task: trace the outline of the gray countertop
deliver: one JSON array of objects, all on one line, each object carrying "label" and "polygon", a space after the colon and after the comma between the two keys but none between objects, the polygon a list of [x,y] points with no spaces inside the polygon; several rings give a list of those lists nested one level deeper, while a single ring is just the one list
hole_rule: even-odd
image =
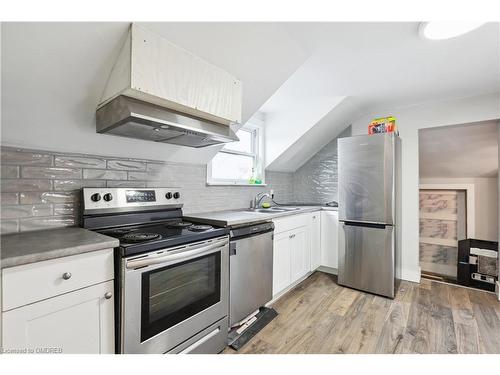
[{"label": "gray countertop", "polygon": [[5,268],[57,258],[88,252],[117,247],[120,243],[117,239],[100,234],[86,229],[73,227],[56,229],[25,232],[3,235],[0,237],[1,245],[1,268]]},{"label": "gray countertop", "polygon": [[236,226],[271,220],[276,218],[293,215],[324,210],[338,211],[338,207],[306,206],[301,206],[298,210],[283,212],[272,212],[266,213],[246,211],[246,209],[209,212],[201,213],[196,213],[184,215],[184,219],[193,221],[222,227],[231,226]]}]

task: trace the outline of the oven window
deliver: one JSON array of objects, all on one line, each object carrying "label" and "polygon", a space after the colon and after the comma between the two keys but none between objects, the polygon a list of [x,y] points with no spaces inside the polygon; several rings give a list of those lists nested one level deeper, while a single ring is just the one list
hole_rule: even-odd
[{"label": "oven window", "polygon": [[142,280],[141,341],[144,341],[165,330],[183,321],[220,301],[220,286],[221,278],[220,273],[221,253],[217,252],[208,255],[148,272],[143,273]]}]

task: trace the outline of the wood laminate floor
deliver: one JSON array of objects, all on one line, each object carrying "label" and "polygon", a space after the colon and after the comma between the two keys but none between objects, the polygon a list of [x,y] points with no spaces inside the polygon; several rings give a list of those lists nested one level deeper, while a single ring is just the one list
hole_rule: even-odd
[{"label": "wood laminate floor", "polygon": [[228,348],[223,353],[266,353],[270,354],[285,353],[500,353],[500,304],[494,294],[422,279],[422,284],[402,282],[394,300],[372,295],[340,286],[336,282],[336,276],[320,272],[316,272],[276,302],[273,306],[280,314],[238,352]]}]

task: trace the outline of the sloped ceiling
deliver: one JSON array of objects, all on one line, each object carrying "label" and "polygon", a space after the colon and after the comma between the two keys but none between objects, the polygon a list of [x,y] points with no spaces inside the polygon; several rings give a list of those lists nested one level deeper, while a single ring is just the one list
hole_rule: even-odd
[{"label": "sloped ceiling", "polygon": [[[332,95],[316,90],[314,81],[309,80],[315,74],[311,70],[315,66],[306,61],[267,101],[259,110],[265,114],[265,145],[266,167],[277,168],[277,164],[273,162],[300,139],[328,113],[342,101],[345,97]],[[302,147],[308,147],[305,143]]]},{"label": "sloped ceiling", "polygon": [[[196,149],[100,134],[95,133],[95,109],[100,99],[112,67],[125,40],[129,23],[2,23],[2,144],[7,145],[60,151],[112,155],[124,157],[166,160],[202,164],[208,162],[221,147]],[[279,87],[309,57],[308,53],[290,37],[285,27],[279,24],[225,23],[141,23],[142,27],[148,28],[167,38],[174,43],[223,68],[243,81],[243,121],[249,119]]]},{"label": "sloped ceiling", "polygon": [[337,136],[351,124],[352,119],[359,117],[359,105],[354,98],[345,98],[335,106],[299,138],[270,163],[267,168],[268,170],[294,172]]},{"label": "sloped ceiling", "polygon": [[476,123],[419,130],[419,166],[421,178],[467,178],[494,177],[498,175],[498,126],[497,121],[490,121]]}]

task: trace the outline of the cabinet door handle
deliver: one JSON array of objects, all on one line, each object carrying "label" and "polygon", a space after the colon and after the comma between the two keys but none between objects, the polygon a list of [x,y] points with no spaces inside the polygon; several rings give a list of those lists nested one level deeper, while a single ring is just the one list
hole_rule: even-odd
[{"label": "cabinet door handle", "polygon": [[69,280],[71,278],[72,274],[69,272],[65,272],[62,276],[63,279],[65,280]]},{"label": "cabinet door handle", "polygon": [[111,292],[107,292],[107,294],[106,292],[104,296],[105,298],[106,299],[111,299],[112,295],[112,294]]}]

